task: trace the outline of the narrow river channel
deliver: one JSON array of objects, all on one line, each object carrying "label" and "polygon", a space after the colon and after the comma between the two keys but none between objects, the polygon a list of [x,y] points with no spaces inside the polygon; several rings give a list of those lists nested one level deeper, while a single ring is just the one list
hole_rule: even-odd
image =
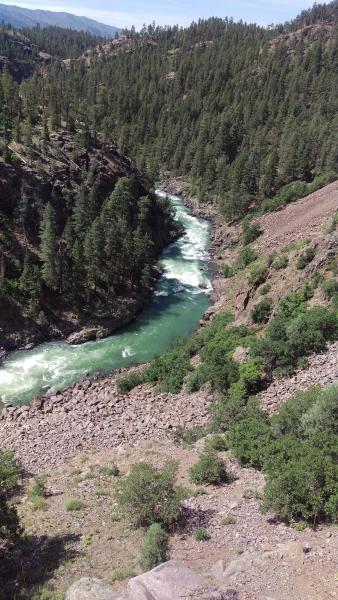
[{"label": "narrow river channel", "polygon": [[163,353],[176,338],[190,333],[196,328],[203,313],[209,304],[207,292],[211,290],[211,285],[208,275],[208,264],[209,226],[207,222],[194,217],[177,196],[169,196],[175,212],[175,219],[184,226],[185,233],[181,238],[164,250],[158,263],[163,273],[156,285],[156,289],[149,305],[131,325],[105,339],[75,346],[71,346],[62,341],[44,343],[31,350],[13,353],[0,368],[0,395],[4,400],[20,404],[28,401],[47,387],[57,390],[64,388],[80,378],[86,372],[92,374],[146,362],[155,356]]}]

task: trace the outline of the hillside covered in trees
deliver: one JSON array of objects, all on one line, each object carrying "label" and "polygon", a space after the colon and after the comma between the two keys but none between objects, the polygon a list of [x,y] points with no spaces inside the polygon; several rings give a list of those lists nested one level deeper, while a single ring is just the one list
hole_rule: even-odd
[{"label": "hillside covered in trees", "polygon": [[[187,28],[147,26],[137,34],[133,28],[109,45],[94,36],[55,27],[18,31],[2,25],[0,37],[3,70],[0,82],[1,217],[1,299],[6,327],[12,330],[10,314],[22,316],[24,323],[32,319],[43,328],[46,323],[66,320],[64,310],[97,320],[109,315],[118,297],[132,297],[136,289],[150,288],[150,267],[161,248],[171,239],[173,227],[169,209],[149,194],[147,181],[155,181],[166,175],[184,175],[201,201],[217,203],[226,220],[240,219],[252,210],[270,209],[298,198],[338,177],[337,120],[338,73],[337,1],[303,12],[294,22],[266,28],[215,18],[200,21]],[[145,178],[137,174],[130,158]]]},{"label": "hillside covered in trees", "polygon": [[[76,120],[86,120],[90,131],[99,131],[106,137],[115,136],[121,151],[131,156],[140,168],[156,178],[165,173],[188,175],[202,200],[217,199],[226,218],[231,219],[243,216],[251,205],[263,205],[279,192],[282,202],[306,194],[308,185],[318,176],[317,187],[333,177],[338,167],[336,130],[338,85],[337,66],[337,1],[327,5],[318,5],[302,14],[293,22],[267,29],[252,25],[214,18],[193,23],[188,29],[147,27],[138,34],[128,31],[128,37],[134,41],[134,52],[128,45],[128,51],[108,55],[98,52],[88,67],[82,59],[66,65],[54,62],[46,78],[32,82],[45,103],[43,110],[60,125],[64,120],[69,128]],[[142,39],[151,40],[151,44],[139,44]],[[55,103],[58,89],[62,89],[62,94]]]}]

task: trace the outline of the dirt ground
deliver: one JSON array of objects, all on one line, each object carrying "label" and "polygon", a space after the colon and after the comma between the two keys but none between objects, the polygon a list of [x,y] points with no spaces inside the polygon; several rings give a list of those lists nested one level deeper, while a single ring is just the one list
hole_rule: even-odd
[{"label": "dirt ground", "polygon": [[[184,504],[184,527],[171,536],[170,557],[183,561],[195,570],[204,574],[215,583],[223,584],[213,570],[216,561],[223,560],[225,564],[241,559],[227,585],[237,593],[236,600],[328,600],[336,597],[335,579],[338,557],[338,528],[321,526],[316,532],[308,528],[302,531],[274,522],[270,515],[263,515],[259,509],[264,481],[263,475],[253,470],[239,468],[227,453],[221,454],[234,478],[233,482],[219,487],[191,485],[186,471],[196,461],[204,443],[201,439],[193,446],[178,446],[166,438],[158,442],[145,442],[134,447],[122,447],[90,455],[78,455],[59,468],[45,473],[48,493],[46,511],[33,511],[28,498],[24,496],[18,508],[28,533],[37,540],[37,545],[47,538],[52,548],[54,540],[63,540],[61,556],[55,558],[55,569],[50,568],[48,585],[43,589],[62,593],[77,577],[93,575],[111,583],[117,591],[124,591],[129,577],[139,573],[139,546],[143,535],[141,530],[131,529],[128,523],[118,516],[114,496],[115,482],[128,471],[131,464],[144,460],[161,467],[167,460],[178,460],[178,483],[191,489]],[[117,464],[120,470],[119,477],[103,476],[99,467]],[[192,533],[198,527],[205,527],[211,538],[207,541],[197,542]],[[65,501],[78,498],[83,504],[81,510],[69,512],[65,508]],[[306,554],[293,551],[292,541],[304,544],[308,550]],[[231,514],[236,523],[229,525],[222,524],[222,520]]]}]

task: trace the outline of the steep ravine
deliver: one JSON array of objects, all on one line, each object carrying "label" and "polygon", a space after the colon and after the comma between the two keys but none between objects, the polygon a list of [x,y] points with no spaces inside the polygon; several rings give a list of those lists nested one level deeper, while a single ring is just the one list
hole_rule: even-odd
[{"label": "steep ravine", "polygon": [[132,325],[105,339],[88,342],[82,345],[69,345],[64,342],[51,342],[40,345],[33,349],[11,355],[0,368],[0,394],[4,400],[19,403],[26,402],[46,388],[61,389],[76,381],[85,373],[107,372],[114,369],[146,362],[156,355],[161,354],[176,337],[191,333],[198,324],[209,303],[207,295],[211,290],[208,269],[209,224],[191,215],[189,209],[184,206],[178,197],[171,196],[176,220],[185,228],[185,233],[182,237],[165,249],[159,262],[159,266],[163,273],[156,286],[152,300],[147,308]]}]

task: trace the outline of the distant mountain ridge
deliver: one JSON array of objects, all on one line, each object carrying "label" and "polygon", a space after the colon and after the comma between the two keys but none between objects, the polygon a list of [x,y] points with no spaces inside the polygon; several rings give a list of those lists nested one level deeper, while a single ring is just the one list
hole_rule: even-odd
[{"label": "distant mountain ridge", "polygon": [[84,16],[79,16],[64,12],[54,12],[46,10],[33,10],[13,5],[8,5],[0,4],[0,20],[10,24],[14,27],[19,28],[25,28],[34,27],[39,24],[42,27],[53,26],[57,26],[65,28],[69,28],[78,31],[84,31],[89,32],[95,35],[104,37],[111,38],[121,31],[119,28],[105,24],[99,22]]}]

